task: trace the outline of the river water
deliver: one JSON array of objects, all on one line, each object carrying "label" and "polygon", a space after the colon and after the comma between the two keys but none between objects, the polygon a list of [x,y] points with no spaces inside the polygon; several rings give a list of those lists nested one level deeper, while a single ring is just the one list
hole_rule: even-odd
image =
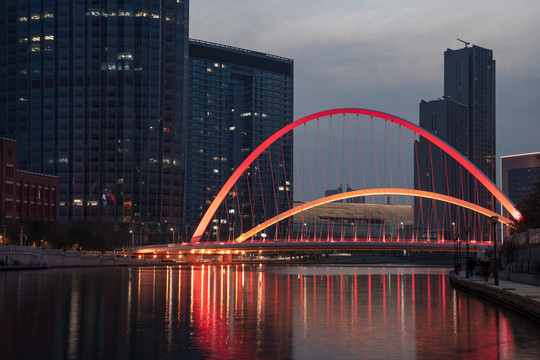
[{"label": "river water", "polygon": [[0,272],[0,357],[6,359],[333,359],[540,359],[540,325],[520,314],[455,289],[448,282],[448,269],[411,267],[306,266],[202,266],[60,269]]}]

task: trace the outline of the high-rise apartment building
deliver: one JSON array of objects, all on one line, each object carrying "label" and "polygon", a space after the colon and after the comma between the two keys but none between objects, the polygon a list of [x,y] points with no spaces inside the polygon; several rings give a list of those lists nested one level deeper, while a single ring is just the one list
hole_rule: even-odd
[{"label": "high-rise apartment building", "polygon": [[[496,181],[495,102],[495,61],[491,50],[474,45],[470,47],[466,47],[458,50],[446,50],[444,60],[444,96],[467,106],[469,115],[468,148],[469,152],[467,156],[469,160],[494,182]],[[493,210],[495,205],[494,200],[490,192],[482,186],[476,186],[474,178],[470,176],[469,187],[469,200],[483,207]]]},{"label": "high-rise apartment building", "polygon": [[[187,233],[192,233],[211,202],[233,172],[254,149],[275,132],[293,121],[293,60],[238,48],[190,39],[189,54],[189,111],[187,133],[187,160],[185,208]],[[292,206],[293,156],[293,133],[288,133],[259,157],[238,181],[229,194],[207,230],[206,239],[230,239]],[[269,237],[276,235],[273,229],[269,229],[265,235]]]},{"label": "high-rise apartment building", "polygon": [[172,0],[110,2],[95,0],[20,1],[6,0],[0,4],[0,136],[18,140],[19,169],[59,176],[59,221],[96,221],[127,224],[136,223],[157,224],[182,222],[183,190],[184,123],[187,110],[186,102],[188,46],[188,2]]},{"label": "high-rise apartment building", "polygon": [[[494,182],[496,181],[495,146],[495,63],[491,50],[474,45],[456,50],[448,49],[444,55],[444,99],[420,103],[420,125],[440,137],[464,155]],[[415,188],[433,191],[458,197],[491,210],[495,209],[494,197],[472,175],[463,173],[456,163],[422,139],[415,146]],[[460,211],[462,215],[454,214],[455,208],[446,215],[443,205],[435,205],[434,209],[437,213],[423,211],[426,204],[429,210],[429,200],[415,200],[415,218],[417,226],[423,227],[424,234],[427,227],[436,231],[448,233],[463,232],[463,227],[472,225],[475,239],[488,239],[490,228],[489,220]]]}]

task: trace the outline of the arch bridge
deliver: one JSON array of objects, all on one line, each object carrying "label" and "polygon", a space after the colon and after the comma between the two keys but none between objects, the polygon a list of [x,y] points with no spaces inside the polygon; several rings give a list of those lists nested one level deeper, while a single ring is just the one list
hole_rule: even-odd
[{"label": "arch bridge", "polygon": [[[346,116],[355,116],[358,125],[361,117],[369,119],[371,123],[370,134],[370,142],[374,144],[372,148],[362,150],[362,145],[355,145],[355,149],[360,148],[360,153],[375,153],[368,161],[361,156],[363,183],[362,190],[341,191],[337,194],[319,197],[296,206],[289,202],[287,209],[247,229],[242,229],[239,234],[228,238],[228,250],[255,247],[253,243],[255,234],[262,234],[265,229],[285,221],[291,222],[291,217],[304,211],[328,204],[349,199],[382,196],[399,196],[416,197],[444,204],[444,215],[437,215],[435,210],[433,217],[445,217],[446,226],[455,224],[446,206],[450,204],[486,217],[497,217],[499,222],[509,226],[513,225],[512,219],[498,214],[494,209],[497,200],[513,219],[519,221],[522,216],[510,199],[498,189],[496,185],[469,160],[446,142],[430,132],[404,119],[382,112],[359,108],[343,108],[319,112],[301,118],[281,128],[252,151],[236,169],[212,201],[194,232],[189,245],[183,245],[183,249],[189,250],[215,246],[201,243],[209,225],[221,222],[227,223],[226,219],[217,220],[217,212],[225,200],[225,209],[227,197],[236,194],[236,183],[244,176],[249,176],[252,169],[257,169],[258,159],[266,153],[270,155],[269,148],[286,134],[296,129],[300,131],[302,125],[307,135],[307,124],[316,124],[318,138],[316,141],[320,148],[320,156],[322,176],[312,176],[312,155],[308,154],[308,161],[313,197],[316,197],[313,184],[315,178],[323,178],[325,187],[327,187],[324,158],[320,127],[321,119],[330,119],[330,129],[325,136],[331,133],[334,152],[336,182],[339,187],[339,175],[334,134],[334,126],[333,117],[343,117],[343,129],[344,138],[338,143],[347,148],[347,160],[342,152],[342,164],[348,162],[349,178],[352,184],[351,161],[348,138],[356,134],[360,143],[362,132],[357,124],[358,132],[351,132]],[[406,166],[403,153],[402,129],[406,129],[413,133],[415,149],[420,138],[428,142],[430,155],[437,150],[444,161],[443,175],[438,174],[433,167],[433,156],[431,160],[432,179],[436,176],[446,176],[447,189],[451,178],[460,180],[463,194],[463,179],[470,174],[474,179],[476,186],[487,189],[492,199],[492,208],[488,209],[465,199],[450,195],[449,190],[445,194],[434,191],[435,185],[430,189],[412,189],[393,186],[396,171],[394,166],[394,178],[392,174],[392,160],[390,154],[390,143],[387,123],[397,125],[399,130],[399,142],[402,152],[400,156],[403,160],[398,166],[399,170],[403,170],[403,183],[407,183]],[[384,157],[384,166],[377,165],[377,154],[376,144],[379,138],[374,136],[375,121],[384,124],[386,142],[384,148],[384,154],[388,149],[388,158]],[[305,244],[300,246],[298,239],[291,238],[289,229],[289,235],[277,236],[272,241],[262,238],[260,242],[268,242],[267,247],[290,248],[310,246]],[[398,248],[427,248],[417,233],[415,237],[403,238],[396,242],[401,245],[390,245]],[[376,187],[367,188],[364,163],[375,162],[374,171],[370,168],[369,173],[376,173]],[[367,240],[354,238],[355,241],[344,241],[349,239],[342,239],[343,246],[353,246],[348,243],[353,243],[356,249],[360,248],[359,242]],[[460,218],[455,221],[461,221],[461,228],[468,226],[464,222],[465,214],[461,217],[459,210],[452,210]],[[250,191],[248,183],[249,202],[256,191],[255,186]],[[371,240],[371,248],[377,248],[379,242]],[[381,182],[390,182],[390,187],[379,186]],[[311,241],[321,243],[315,246],[324,247],[322,239]],[[450,158],[454,164],[451,172],[449,169]],[[304,143],[309,152],[309,144],[307,137]],[[296,169],[298,174],[298,163],[295,151]],[[281,169],[273,169],[272,180],[275,172]],[[435,206],[425,212],[438,209]],[[421,177],[416,172],[412,177]],[[281,156],[285,158],[281,145]],[[382,243],[391,246],[383,239]],[[336,244],[329,247],[340,247]],[[216,244],[224,244],[218,240]],[[443,249],[444,245],[436,245]],[[333,158],[330,154],[326,159]],[[378,161],[382,162],[380,154]],[[416,243],[420,245],[405,245]],[[285,241],[290,245],[284,246]],[[263,191],[261,182],[261,196]],[[341,176],[342,180],[347,176]],[[264,196],[262,202],[264,207]],[[360,162],[357,157],[356,162]],[[384,172],[384,176],[379,176]]]}]

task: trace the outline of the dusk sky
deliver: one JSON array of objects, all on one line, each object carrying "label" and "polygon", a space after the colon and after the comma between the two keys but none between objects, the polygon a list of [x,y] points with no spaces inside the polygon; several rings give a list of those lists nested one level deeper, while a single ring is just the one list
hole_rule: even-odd
[{"label": "dusk sky", "polygon": [[395,1],[383,0],[338,0],[334,1],[304,0],[236,1],[207,0],[190,2],[190,37],[286,57],[294,60],[294,116],[295,120],[303,116],[323,110],[344,107],[357,107],[378,110],[418,123],[418,108],[420,100],[433,100],[443,95],[443,66],[444,52],[447,48],[458,49],[464,46],[457,38],[493,50],[496,67],[496,86],[497,156],[540,151],[540,1],[536,0],[458,0],[450,2],[427,0]]}]

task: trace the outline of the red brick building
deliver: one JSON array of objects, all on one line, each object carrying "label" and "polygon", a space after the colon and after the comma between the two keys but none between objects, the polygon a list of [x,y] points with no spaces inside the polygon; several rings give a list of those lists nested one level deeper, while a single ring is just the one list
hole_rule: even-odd
[{"label": "red brick building", "polygon": [[50,221],[57,221],[58,217],[58,186],[59,182],[58,177],[36,173],[18,170],[18,164],[17,141],[5,138],[0,138],[0,214],[1,220],[8,219],[18,220],[21,219],[38,219]]}]

